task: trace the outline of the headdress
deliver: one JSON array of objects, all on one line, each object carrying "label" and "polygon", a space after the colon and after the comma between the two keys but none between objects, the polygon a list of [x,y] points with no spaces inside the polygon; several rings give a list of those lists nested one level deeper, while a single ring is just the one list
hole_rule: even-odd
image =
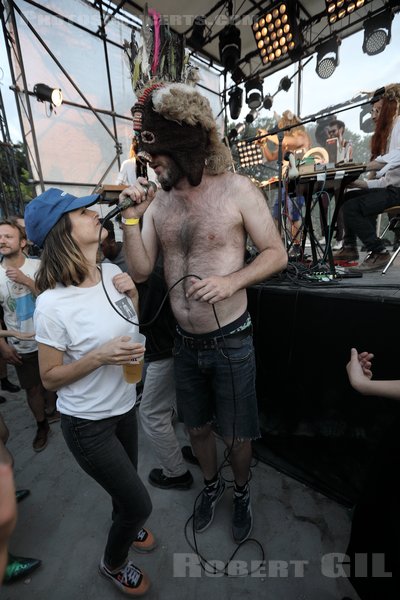
[{"label": "headdress", "polygon": [[[176,42],[159,14],[145,7],[142,31],[143,45],[136,55],[141,57],[140,68],[135,64],[132,81],[138,100],[131,110],[133,118],[133,127],[138,140],[138,156],[164,154],[171,156],[193,187],[200,183],[204,171],[214,175],[224,172],[231,164],[230,152],[220,139],[209,101],[193,87],[198,79],[197,69],[192,68],[184,57],[182,37],[179,52],[177,56],[170,52],[171,46],[176,46]],[[153,37],[149,36],[150,28],[150,18],[153,19]],[[168,67],[173,59],[173,78]]]}]

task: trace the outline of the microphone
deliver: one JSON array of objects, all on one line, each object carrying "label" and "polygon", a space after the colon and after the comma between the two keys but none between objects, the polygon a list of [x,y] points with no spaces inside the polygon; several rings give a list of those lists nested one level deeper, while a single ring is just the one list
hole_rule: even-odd
[{"label": "microphone", "polygon": [[[129,197],[126,197],[120,204],[106,215],[105,220],[111,219],[121,212],[135,204],[133,200]],[[145,189],[146,197],[149,190],[152,189],[157,192],[157,185],[152,181],[150,181],[146,184],[140,184]]]},{"label": "microphone", "polygon": [[283,159],[289,162],[288,177],[290,179],[295,179],[299,176],[299,172],[296,166],[294,154],[292,152],[288,151],[289,152],[286,152]]}]

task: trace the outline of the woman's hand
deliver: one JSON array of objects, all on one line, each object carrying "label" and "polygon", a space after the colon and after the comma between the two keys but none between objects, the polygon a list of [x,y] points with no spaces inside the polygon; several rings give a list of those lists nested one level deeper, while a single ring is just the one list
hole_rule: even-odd
[{"label": "woman's hand", "polygon": [[359,354],[355,348],[351,348],[351,357],[349,362],[346,367],[350,383],[354,389],[363,393],[365,387],[372,378],[372,373],[371,368],[374,355],[367,352],[363,352]]},{"label": "woman's hand", "polygon": [[133,342],[130,336],[121,336],[116,338],[115,338],[104,344],[97,349],[98,358],[102,364],[119,365],[126,364],[134,360],[140,359],[144,355],[145,347],[141,344]]},{"label": "woman's hand", "polygon": [[116,290],[120,293],[128,294],[127,295],[132,298],[135,297],[135,299],[138,295],[137,289],[132,279],[128,273],[124,272],[118,274],[113,277],[112,281]]}]

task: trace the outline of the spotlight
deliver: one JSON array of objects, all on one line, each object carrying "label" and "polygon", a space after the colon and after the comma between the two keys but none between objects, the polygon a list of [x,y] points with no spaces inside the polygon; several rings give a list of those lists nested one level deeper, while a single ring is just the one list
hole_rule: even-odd
[{"label": "spotlight", "polygon": [[329,24],[331,25],[335,23],[339,20],[349,15],[366,5],[366,4],[372,0],[339,0],[335,2],[331,0],[325,0],[326,8],[327,15]]},{"label": "spotlight", "polygon": [[239,116],[242,108],[243,100],[243,91],[241,87],[237,87],[229,91],[229,107],[231,119],[236,120]]},{"label": "spotlight", "polygon": [[264,159],[261,147],[253,142],[249,142],[242,140],[237,143],[237,147],[239,155],[240,165],[243,167],[248,167],[264,163]]},{"label": "spotlight", "polygon": [[245,119],[246,123],[251,123],[258,117],[259,113],[259,111],[255,109],[252,109],[247,115]]},{"label": "spotlight", "polygon": [[241,41],[239,29],[234,24],[229,24],[223,28],[219,35],[219,45],[220,59],[222,64],[226,70],[232,72],[235,68],[240,58],[241,50]]},{"label": "spotlight", "polygon": [[279,83],[279,90],[284,90],[282,91],[288,92],[292,84],[292,80],[287,76],[286,76],[282,78]]},{"label": "spotlight", "polygon": [[267,109],[265,110],[270,110],[272,107],[273,103],[273,99],[271,95],[269,94],[266,96],[265,97],[263,103],[263,108]]},{"label": "spotlight", "polygon": [[46,101],[50,102],[51,106],[58,107],[62,104],[63,100],[62,90],[58,88],[54,88],[42,83],[34,85],[33,92],[36,97],[38,101],[42,102]]},{"label": "spotlight", "polygon": [[334,72],[339,63],[338,50],[341,41],[337,38],[332,38],[316,47],[317,55],[316,73],[320,78],[325,79],[329,78]]},{"label": "spotlight", "polygon": [[187,44],[195,50],[199,50],[205,45],[206,41],[205,31],[206,27],[205,18],[204,16],[197,16],[194,20],[192,30],[190,37],[186,39]]},{"label": "spotlight", "polygon": [[250,109],[256,109],[260,107],[262,103],[263,99],[263,89],[262,82],[258,78],[249,80],[245,83],[246,97],[246,103]]},{"label": "spotlight", "polygon": [[228,135],[228,140],[231,142],[236,138],[244,131],[246,126],[245,125],[244,123],[239,123],[237,126],[231,129]]},{"label": "spotlight", "polygon": [[276,2],[271,5],[269,9],[254,19],[252,27],[253,33],[263,64],[268,64],[276,60],[289,53],[292,56],[302,52],[301,43],[301,36],[296,17],[296,2]]},{"label": "spotlight", "polygon": [[364,22],[364,37],[362,49],[364,53],[371,56],[378,54],[383,51],[390,42],[391,38],[391,28],[393,17],[393,12],[389,9],[376,16],[369,19]]},{"label": "spotlight", "polygon": [[246,76],[242,69],[238,66],[236,66],[236,68],[232,71],[231,76],[234,83],[238,84],[242,82],[246,77]]}]

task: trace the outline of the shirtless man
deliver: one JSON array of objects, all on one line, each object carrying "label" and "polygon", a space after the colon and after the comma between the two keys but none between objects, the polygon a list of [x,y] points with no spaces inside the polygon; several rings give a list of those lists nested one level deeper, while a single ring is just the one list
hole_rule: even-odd
[{"label": "shirtless man", "polygon": [[[239,544],[251,534],[252,522],[248,481],[251,456],[251,440],[259,437],[258,417],[255,390],[255,369],[250,316],[247,311],[246,287],[266,279],[286,267],[287,256],[263,196],[247,178],[228,172],[230,157],[226,148],[220,141],[208,101],[193,88],[180,84],[170,84],[145,93],[134,108],[134,126],[139,137],[139,150],[148,154],[162,188],[155,196],[151,189],[147,195],[143,179],[121,193],[120,200],[129,195],[135,205],[123,212],[125,253],[132,276],[138,282],[145,280],[152,271],[159,251],[163,251],[165,276],[169,288],[177,283],[170,293],[171,305],[178,323],[174,352],[178,410],[189,431],[193,448],[204,474],[205,486],[195,509],[194,526],[197,532],[204,531],[212,522],[216,504],[223,494],[224,483],[217,469],[217,454],[212,424],[215,420],[230,454],[235,483],[232,529],[234,540]],[[244,264],[245,244],[248,233],[260,253],[249,265]],[[142,232],[136,223],[144,215]]]}]

